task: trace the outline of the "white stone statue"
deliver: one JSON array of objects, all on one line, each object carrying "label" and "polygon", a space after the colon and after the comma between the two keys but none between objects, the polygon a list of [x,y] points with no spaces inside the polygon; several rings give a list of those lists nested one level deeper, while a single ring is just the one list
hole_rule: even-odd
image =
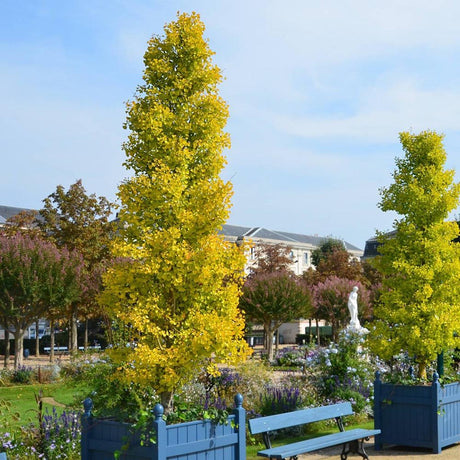
[{"label": "white stone statue", "polygon": [[360,328],[360,323],[358,317],[358,307],[357,303],[358,291],[358,287],[354,286],[352,291],[349,295],[348,302],[348,307],[350,314],[351,319],[350,320],[350,326]]},{"label": "white stone statue", "polygon": [[351,319],[347,329],[360,333],[365,334],[369,333],[368,329],[362,327],[358,318],[358,305],[357,301],[358,295],[358,287],[354,286],[352,291],[349,295],[348,302],[348,307],[350,314]]}]

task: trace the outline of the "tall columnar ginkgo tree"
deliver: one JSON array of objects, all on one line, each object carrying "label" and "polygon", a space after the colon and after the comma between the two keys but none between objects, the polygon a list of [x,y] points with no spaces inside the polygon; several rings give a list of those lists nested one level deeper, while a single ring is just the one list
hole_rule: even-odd
[{"label": "tall columnar ginkgo tree", "polygon": [[212,61],[212,52],[203,36],[204,26],[197,14],[178,14],[177,19],[164,27],[164,36],[154,36],[149,42],[144,58],[145,67],[143,82],[138,88],[134,100],[127,103],[127,120],[125,126],[129,131],[128,139],[124,145],[126,156],[125,166],[133,173],[119,188],[119,198],[121,202],[119,236],[113,245],[115,255],[123,261],[110,269],[105,279],[106,290],[100,300],[109,306],[118,319],[129,324],[136,344],[125,358],[124,374],[130,381],[152,384],[162,395],[163,404],[169,405],[174,390],[193,376],[197,369],[205,367],[214,373],[218,362],[234,363],[248,356],[248,349],[243,339],[244,322],[238,308],[238,303],[245,260],[242,248],[227,243],[217,234],[229,215],[232,186],[219,177],[226,161],[221,152],[230,145],[229,135],[224,130],[228,115],[227,104],[218,96],[218,85],[222,79],[220,70]]},{"label": "tall columnar ginkgo tree", "polygon": [[383,285],[380,300],[373,311],[376,317],[375,328],[370,335],[374,348],[381,356],[388,358],[403,351],[414,357],[419,367],[419,377],[425,377],[427,365],[442,351],[459,345],[460,319],[460,244],[454,241],[460,232],[457,223],[448,220],[449,215],[459,204],[460,184],[454,182],[454,171],[445,169],[446,155],[442,142],[443,136],[431,131],[426,131],[419,134],[401,133],[400,139],[405,155],[396,159],[396,169],[393,175],[394,182],[388,187],[381,189],[380,208],[384,211],[395,211],[399,216],[394,222],[395,233],[390,236],[380,235],[380,241],[384,244],[378,249],[381,254],[376,260],[376,266],[383,276]]}]

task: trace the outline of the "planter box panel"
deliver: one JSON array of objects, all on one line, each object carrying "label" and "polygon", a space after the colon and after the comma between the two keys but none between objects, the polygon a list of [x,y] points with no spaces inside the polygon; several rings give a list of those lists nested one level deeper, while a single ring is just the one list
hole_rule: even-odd
[{"label": "planter box panel", "polygon": [[235,405],[234,414],[229,416],[226,424],[214,424],[210,421],[197,421],[167,426],[162,417],[164,409],[159,404],[155,409],[155,419],[151,428],[152,432],[156,434],[156,443],[147,447],[140,445],[140,434],[131,432],[132,428],[129,424],[96,419],[92,417],[91,412],[92,403],[90,399],[85,401],[85,412],[82,418],[82,427],[81,456],[82,460],[113,460],[116,451],[123,451],[120,458],[124,460],[245,460],[245,412],[242,406],[242,396],[238,394],[235,398]]},{"label": "planter box panel", "polygon": [[460,441],[460,384],[456,383],[447,385],[441,389],[438,419],[439,419],[441,438],[441,443],[442,447],[453,444]]},{"label": "planter box panel", "polygon": [[230,460],[234,458],[233,450],[231,446],[238,442],[238,436],[233,427],[231,422],[235,419],[232,415],[226,425],[215,425],[209,421],[203,421],[186,423],[178,425],[172,425],[167,427],[168,444],[167,449],[168,458],[176,460],[195,460],[200,458],[198,455],[203,452],[208,452],[207,457],[211,460],[216,457],[216,460],[225,458]]},{"label": "planter box panel", "polygon": [[460,441],[460,383],[452,383],[441,388],[436,375],[432,386],[408,386],[388,384],[383,384],[377,375],[374,385],[374,427],[381,430],[381,435],[376,436],[376,449],[381,449],[383,444],[393,444],[414,447],[423,447],[430,448],[438,454],[442,448]]},{"label": "planter box panel", "polygon": [[129,425],[111,421],[97,420],[89,428],[87,438],[87,444],[89,453],[88,460],[113,460],[114,456],[114,452],[121,450],[124,445],[128,445],[128,450],[120,457],[124,460],[152,460],[153,451],[151,447],[139,446],[139,437],[132,434]]},{"label": "planter box panel", "polygon": [[[390,444],[400,444],[406,442],[415,443],[420,447],[429,447],[432,441],[431,426],[429,407],[425,406],[410,404],[410,411],[404,404],[393,403],[390,405],[385,405],[381,408],[382,426],[386,427],[384,433],[382,429],[382,442]],[[405,427],[402,433],[401,427]]]}]

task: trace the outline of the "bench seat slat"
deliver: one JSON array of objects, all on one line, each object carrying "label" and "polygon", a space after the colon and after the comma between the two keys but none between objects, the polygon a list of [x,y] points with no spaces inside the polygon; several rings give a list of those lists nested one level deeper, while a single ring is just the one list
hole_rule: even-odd
[{"label": "bench seat slat", "polygon": [[249,420],[249,427],[252,434],[256,434],[304,424],[353,414],[352,407],[350,402],[345,402],[327,406],[305,409],[292,412],[257,418]]},{"label": "bench seat slat", "polygon": [[352,429],[354,430],[339,432],[315,438],[286,445],[263,450],[258,452],[259,456],[272,458],[275,459],[284,459],[293,456],[337,445],[356,440],[362,439],[379,434],[381,430]]}]

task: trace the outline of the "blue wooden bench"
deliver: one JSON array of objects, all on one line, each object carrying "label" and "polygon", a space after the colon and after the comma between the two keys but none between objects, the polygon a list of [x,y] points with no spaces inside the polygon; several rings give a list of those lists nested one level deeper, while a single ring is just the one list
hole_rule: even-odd
[{"label": "blue wooden bench", "polygon": [[[287,459],[296,460],[302,454],[337,445],[343,445],[341,460],[346,460],[349,453],[356,453],[368,460],[363,444],[364,440],[380,433],[380,430],[360,429],[345,430],[341,417],[354,414],[350,402],[336,404],[263,417],[256,418],[249,420],[249,429],[252,434],[258,434],[262,433],[266,449],[259,451],[258,456],[274,459]],[[339,432],[277,447],[271,447],[270,433],[278,430],[333,418],[337,421]]]}]

